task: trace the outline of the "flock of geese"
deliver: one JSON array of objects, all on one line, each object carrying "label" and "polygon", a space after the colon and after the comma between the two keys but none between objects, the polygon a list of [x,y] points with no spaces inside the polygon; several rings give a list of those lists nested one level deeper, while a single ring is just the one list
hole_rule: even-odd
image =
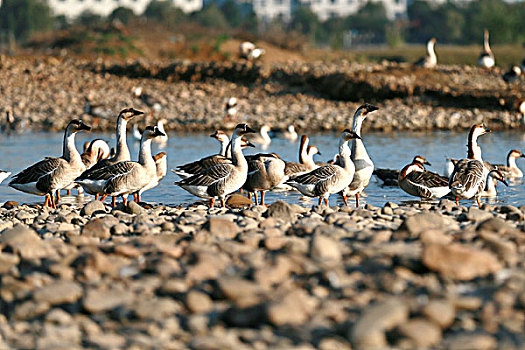
[{"label": "flock of geese", "polygon": [[[373,173],[388,184],[396,184],[408,194],[425,199],[441,198],[448,195],[454,197],[459,206],[459,199],[475,199],[480,207],[480,197],[496,195],[495,182],[500,181],[507,185],[506,178],[522,177],[524,173],[516,166],[516,159],[525,155],[516,149],[509,153],[506,166],[492,164],[483,161],[478,138],[491,131],[482,124],[477,124],[472,127],[468,136],[467,157],[459,160],[449,159],[448,174],[444,176],[426,170],[424,165],[431,165],[423,156],[417,156],[400,171],[385,169],[374,169],[374,164],[367,152],[361,132],[363,121],[379,108],[365,103],[357,109],[353,117],[352,129],[346,129],[340,134],[338,149],[332,160],[326,163],[315,163],[314,156],[320,153],[318,147],[309,144],[309,139],[305,134],[301,137],[298,162],[284,161],[277,153],[261,153],[245,156],[242,149],[271,142],[267,128],[263,127],[259,134],[245,123],[236,125],[231,140],[225,132],[217,131],[211,135],[220,143],[219,153],[179,166],[172,170],[182,179],[174,184],[198,197],[208,199],[212,208],[216,199],[225,207],[227,196],[238,191],[244,191],[255,196],[255,204],[265,205],[265,193],[272,189],[296,190],[305,196],[318,198],[319,204],[329,205],[329,196],[339,193],[347,206],[349,197],[354,197],[358,208],[360,195],[370,182]],[[167,173],[167,157],[164,151],[153,156],[150,143],[166,141],[166,132],[157,126],[148,126],[141,135],[138,161],[132,161],[126,138],[128,121],[145,113],[132,108],[126,108],[120,112],[117,119],[116,137],[116,151],[112,153],[107,143],[99,138],[85,143],[83,155],[75,147],[75,134],[91,128],[79,120],[72,120],[65,130],[62,156],[46,158],[13,176],[8,186],[24,192],[45,197],[44,206],[56,207],[62,189],[83,191],[103,201],[108,197],[112,197],[112,205],[116,206],[116,197],[121,197],[125,204],[129,195],[133,195],[136,202],[141,202],[141,197],[144,192],[157,186]],[[10,173],[0,172],[0,180],[8,177]],[[291,127],[286,133],[296,133]]]}]

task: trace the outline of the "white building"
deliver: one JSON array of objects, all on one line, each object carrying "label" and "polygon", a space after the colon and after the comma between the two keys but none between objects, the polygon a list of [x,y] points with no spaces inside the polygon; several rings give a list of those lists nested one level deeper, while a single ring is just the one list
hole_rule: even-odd
[{"label": "white building", "polygon": [[[88,11],[103,16],[109,15],[112,11],[118,7],[126,7],[132,10],[135,14],[139,15],[142,14],[151,0],[47,0],[48,5],[56,15],[63,15],[68,18],[75,18],[83,12]],[[202,9],[203,4],[203,0],[161,0],[172,2],[174,6],[180,8],[183,12],[188,13]]]},{"label": "white building", "polygon": [[[276,17],[280,17],[286,21],[290,19],[294,9],[297,6],[308,6],[323,21],[332,17],[341,16],[346,16],[354,14],[369,0],[253,0],[253,5],[254,11],[258,17],[266,21],[270,21]],[[386,14],[389,19],[393,19],[406,16],[407,6],[407,0],[370,0],[376,2],[382,2],[385,8]]]}]

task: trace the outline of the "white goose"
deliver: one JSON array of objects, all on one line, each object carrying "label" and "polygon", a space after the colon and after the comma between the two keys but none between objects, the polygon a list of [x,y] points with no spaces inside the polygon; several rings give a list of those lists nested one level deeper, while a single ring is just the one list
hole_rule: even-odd
[{"label": "white goose", "polygon": [[434,48],[436,42],[436,38],[431,38],[427,43],[427,55],[416,62],[416,65],[426,68],[432,68],[436,67],[437,63],[437,57],[435,53]]},{"label": "white goose", "polygon": [[351,158],[355,166],[355,173],[352,182],[348,188],[344,190],[342,194],[345,201],[347,196],[356,195],[356,207],[359,207],[359,195],[368,185],[372,176],[374,168],[374,165],[367,152],[361,137],[361,130],[362,124],[369,114],[379,109],[376,107],[367,103],[366,103],[358,108],[354,115],[353,126],[353,130],[359,137],[352,140],[352,153]]},{"label": "white goose", "polygon": [[495,59],[494,55],[491,50],[489,44],[489,32],[486,28],[484,31],[484,48],[479,57],[478,58],[478,65],[483,68],[489,69],[495,66]]},{"label": "white goose", "polygon": [[247,157],[248,165],[248,176],[242,188],[247,191],[255,194],[255,204],[258,205],[258,200],[257,191],[259,191],[261,196],[260,205],[265,205],[265,192],[274,188],[280,184],[285,177],[285,163],[276,153],[266,154],[262,153]]},{"label": "white goose", "polygon": [[225,122],[235,122],[237,113],[237,105],[238,101],[236,97],[230,97],[227,101],[225,105]]},{"label": "white goose", "polygon": [[5,170],[0,170],[0,184],[7,178],[11,175],[11,172],[3,171]]},{"label": "white goose", "polygon": [[489,171],[482,160],[481,149],[477,142],[478,137],[492,131],[488,129],[482,124],[476,124],[470,130],[468,142],[468,158],[459,160],[456,164],[454,170],[449,179],[449,187],[452,193],[456,198],[456,204],[459,205],[459,198],[468,199],[475,198],[479,207],[481,207],[480,199],[481,193],[485,187],[485,184]]},{"label": "white goose", "polygon": [[15,175],[9,184],[9,186],[26,193],[46,196],[44,206],[50,206],[56,208],[55,196],[58,191],[67,187],[85,170],[85,166],[82,161],[81,157],[75,146],[75,136],[77,132],[90,130],[91,128],[79,120],[73,120],[68,125],[65,132],[63,144],[63,153],[60,158],[54,157],[48,157]]},{"label": "white goose", "polygon": [[248,172],[248,165],[242,151],[242,136],[248,133],[256,132],[245,124],[238,124],[234,130],[232,138],[232,162],[216,165],[192,176],[175,183],[177,185],[196,196],[210,199],[210,207],[213,207],[214,201],[216,197],[220,199],[222,207],[225,207],[225,199],[227,195],[240,189],[246,181]]},{"label": "white goose", "polygon": [[141,196],[144,192],[153,188],[157,186],[166,175],[167,173],[167,155],[165,152],[161,152],[153,156],[155,162],[156,168],[156,176],[153,177],[149,184],[144,187],[136,193],[134,195],[135,202],[140,203],[141,201]]},{"label": "white goose", "polygon": [[[139,154],[138,162],[130,161],[124,161],[99,169],[76,181],[84,187],[87,186],[101,188],[98,193],[103,194],[102,201],[108,196],[115,197],[121,196],[125,204],[127,201],[127,195],[134,193],[139,193],[139,198],[143,188],[151,184],[157,176],[157,168],[151,152],[151,143],[154,138],[165,136],[156,126],[148,126],[145,130],[142,137]],[[114,200],[112,205],[115,206]]]},{"label": "white goose", "polygon": [[[347,129],[343,131],[339,140],[339,165],[333,164],[325,165],[315,169],[305,174],[296,177],[286,182],[304,195],[311,197],[318,197],[320,206],[323,199],[326,206],[329,206],[329,195],[337,193],[348,187],[354,178],[355,170],[354,164],[351,159],[351,152],[348,143],[349,140],[360,139],[358,134]],[[346,203],[346,197],[343,197]]]},{"label": "white goose", "polygon": [[292,126],[292,124],[288,126],[286,130],[280,133],[280,136],[283,138],[293,142],[297,140],[298,139],[298,135],[293,124]]},{"label": "white goose", "polygon": [[501,171],[504,176],[510,178],[519,178],[523,177],[523,173],[521,169],[517,166],[516,161],[519,158],[525,158],[525,154],[518,150],[511,150],[507,156],[507,165],[497,164],[494,165],[497,169]]},{"label": "white goose", "polygon": [[505,180],[502,172],[497,169],[494,169],[489,172],[486,182],[485,188],[481,193],[481,197],[496,197],[497,195],[497,191],[496,187],[497,181],[503,182],[502,183],[506,186],[508,186],[508,184]]},{"label": "white goose", "polygon": [[264,147],[263,148],[268,146],[271,142],[272,140],[270,136],[269,135],[270,130],[271,130],[270,126],[266,125],[264,125],[260,128],[260,132],[253,135],[251,135],[247,136],[247,139],[251,142],[256,144],[260,144]]},{"label": "white goose", "polygon": [[[166,136],[155,138],[155,142],[158,143],[160,148],[165,148],[167,145],[168,140],[168,136],[165,130],[164,125],[166,121],[165,119],[162,119],[157,122],[156,127]],[[134,141],[139,142],[140,142],[142,138],[142,134],[135,123],[132,128],[132,136]]]}]

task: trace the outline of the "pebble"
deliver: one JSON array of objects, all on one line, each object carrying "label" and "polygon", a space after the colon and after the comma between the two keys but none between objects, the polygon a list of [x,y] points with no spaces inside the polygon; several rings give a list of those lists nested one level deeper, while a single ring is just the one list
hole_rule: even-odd
[{"label": "pebble", "polygon": [[48,285],[40,288],[35,291],[33,297],[35,301],[40,302],[46,302],[52,305],[57,305],[76,302],[82,295],[82,290],[81,286],[77,283],[73,281],[69,281],[59,280],[60,281],[55,281]]},{"label": "pebble", "polygon": [[104,204],[100,201],[96,200],[94,200],[85,204],[80,213],[81,216],[92,216],[93,214],[104,213],[106,212]]}]

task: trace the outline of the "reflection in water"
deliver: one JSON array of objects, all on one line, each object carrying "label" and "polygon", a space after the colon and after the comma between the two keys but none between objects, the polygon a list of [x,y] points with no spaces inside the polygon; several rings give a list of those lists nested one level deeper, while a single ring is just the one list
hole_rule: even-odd
[{"label": "reflection in water", "polygon": [[[445,163],[445,156],[462,159],[466,154],[466,145],[467,133],[431,132],[433,133],[402,133],[382,134],[378,133],[364,134],[364,142],[372,159],[377,167],[399,169],[410,162],[416,153],[423,155],[434,165],[428,169],[442,174]],[[0,169],[15,173],[46,156],[60,155],[63,135],[59,133],[38,133],[5,137],[0,140]],[[168,155],[168,169],[219,151],[219,143],[205,134],[192,135],[175,133],[170,135],[167,146],[163,149]],[[484,159],[496,163],[505,163],[506,155],[511,148],[524,149],[525,144],[519,132],[496,132],[480,140]],[[144,194],[143,200],[175,205],[183,205],[193,203],[200,200],[172,184],[179,178],[169,171],[167,176],[158,187]],[[373,177],[363,197],[363,203],[369,203],[376,206],[381,206],[388,201],[399,203],[416,200],[398,188],[392,187],[382,187],[380,182]],[[497,188],[500,194],[497,198],[483,199],[489,203],[502,204],[525,205],[525,191],[522,180],[511,182],[507,188],[500,183]],[[337,152],[338,135],[331,133],[311,135],[311,144],[315,144],[324,155],[316,161],[327,161]],[[273,139],[267,151],[278,153],[285,160],[297,161],[299,143],[280,139]],[[9,179],[0,184],[0,202],[11,200],[28,203],[43,202],[43,198],[26,194],[7,187]],[[317,204],[315,199],[305,198],[296,192],[278,192],[269,192],[267,198],[269,203],[279,199],[307,206]],[[82,145],[84,141],[99,137],[105,139],[113,146],[115,141],[113,135],[89,133],[77,135],[77,146]],[[135,158],[138,153],[139,144],[130,141],[129,145]],[[331,196],[330,205],[342,205],[342,199],[337,196]],[[65,197],[64,201],[81,203],[82,199],[74,197]],[[525,170],[525,160],[521,159],[517,164]],[[250,150],[246,153],[254,153],[264,151],[259,148]],[[158,145],[154,146],[154,151],[158,152]],[[462,204],[470,204],[467,200]],[[354,205],[354,201],[349,202]]]}]

